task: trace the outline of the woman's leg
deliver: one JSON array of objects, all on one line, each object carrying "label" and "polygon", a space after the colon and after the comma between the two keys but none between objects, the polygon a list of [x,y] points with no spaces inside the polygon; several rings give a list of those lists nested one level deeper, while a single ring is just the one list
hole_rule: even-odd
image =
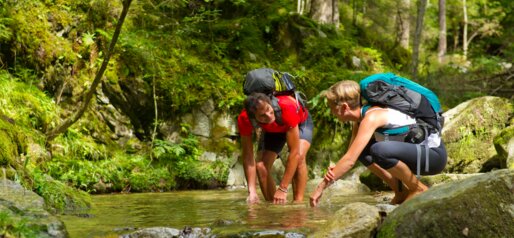
[{"label": "woman's leg", "polygon": [[405,200],[408,200],[416,195],[421,193],[427,190],[428,188],[427,186],[420,181],[418,179],[415,175],[406,164],[401,161],[399,161],[396,165],[389,169],[387,171],[400,180],[409,188],[408,193],[406,197],[405,196]]},{"label": "woman's leg", "polygon": [[[390,203],[394,205],[396,204],[400,204],[405,200],[408,195],[409,189],[399,182],[401,181],[395,177],[390,173],[386,170],[382,168],[375,163],[373,163],[367,167],[371,172],[388,184],[389,187],[394,191],[395,195],[391,201]],[[401,188],[399,187],[402,186]]]},{"label": "woman's leg", "polygon": [[433,148],[429,149],[429,162],[427,166],[426,161],[425,146],[421,146],[420,157],[418,160],[418,152],[417,145],[409,143],[392,141],[385,141],[383,142],[378,142],[371,146],[370,153],[374,160],[380,167],[384,169],[394,177],[400,180],[409,190],[405,199],[409,199],[418,194],[428,189],[428,187],[419,181],[415,174],[411,171],[416,171],[418,164],[418,162],[421,169],[421,174],[436,174],[442,171],[446,162],[446,154],[443,143],[439,148]]},{"label": "woman's leg", "polygon": [[377,164],[373,162],[373,158],[370,154],[370,147],[376,143],[375,139],[371,139],[369,143],[368,143],[359,157],[358,160],[362,163],[375,175],[381,179],[394,191],[395,195],[393,199],[391,200],[391,204],[398,204],[402,203],[405,199],[409,190],[404,186],[400,190],[400,184],[399,180],[390,174],[389,172],[382,168]]}]

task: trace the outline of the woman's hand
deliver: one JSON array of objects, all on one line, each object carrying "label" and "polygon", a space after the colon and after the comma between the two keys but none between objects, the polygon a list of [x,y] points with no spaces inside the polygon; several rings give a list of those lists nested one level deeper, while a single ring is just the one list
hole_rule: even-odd
[{"label": "woman's hand", "polygon": [[323,192],[323,189],[320,189],[318,185],[318,188],[311,194],[310,199],[310,206],[312,207],[316,207],[318,204]]},{"label": "woman's hand", "polygon": [[335,167],[336,166],[329,166],[327,173],[324,177],[324,180],[328,182],[334,182],[335,180],[335,176],[333,172],[333,171]]}]

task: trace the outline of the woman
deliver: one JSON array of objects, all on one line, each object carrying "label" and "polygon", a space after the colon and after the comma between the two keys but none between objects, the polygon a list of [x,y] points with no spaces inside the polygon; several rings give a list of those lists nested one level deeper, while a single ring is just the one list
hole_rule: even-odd
[{"label": "woman", "polygon": [[[245,109],[241,113],[238,118],[238,126],[241,137],[243,164],[248,185],[248,202],[255,203],[259,200],[257,195],[255,186],[256,182],[256,170],[259,180],[261,190],[266,200],[279,204],[285,203],[289,184],[293,181],[293,198],[295,202],[302,202],[308,177],[305,159],[308,150],[309,150],[312,139],[312,133],[313,125],[312,120],[307,110],[291,96],[278,96],[273,100],[278,100],[278,104],[280,112],[273,108],[271,98],[265,94],[259,93],[253,93],[248,96],[244,102]],[[289,149],[289,153],[283,177],[277,189],[271,173],[272,165],[286,142]],[[254,158],[252,134],[254,127],[260,127],[263,133],[259,142],[258,151],[259,158],[256,165]]]},{"label": "woman", "polygon": [[[359,84],[353,81],[342,81],[335,84],[322,94],[327,98],[331,111],[339,120],[344,122],[349,121],[353,122],[352,135],[350,146],[348,150],[335,166],[329,169],[323,180],[312,194],[310,200],[311,206],[317,205],[324,189],[351,169],[357,160],[361,161],[370,171],[382,179],[391,187],[395,194],[390,204],[399,204],[427,190],[427,186],[420,182],[412,171],[416,171],[418,151],[417,145],[405,142],[401,139],[389,140],[387,135],[383,135],[376,129],[396,128],[417,123],[415,119],[401,112],[391,108],[375,106],[371,106],[364,114],[360,99],[360,89]],[[420,159],[420,166],[425,169],[425,162],[429,163],[429,170],[422,173],[428,175],[440,173],[445,168],[447,157],[445,148],[438,133],[429,135],[429,140],[420,143],[422,147],[429,146],[429,152],[428,161]],[[427,151],[423,148],[421,152]]]}]

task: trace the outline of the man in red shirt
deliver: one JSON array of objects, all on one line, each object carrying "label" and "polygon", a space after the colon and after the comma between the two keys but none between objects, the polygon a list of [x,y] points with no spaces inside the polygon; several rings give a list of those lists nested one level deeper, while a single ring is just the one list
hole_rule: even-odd
[{"label": "man in red shirt", "polygon": [[[251,93],[244,102],[245,109],[240,114],[238,118],[238,126],[241,137],[243,163],[249,191],[248,202],[255,203],[259,201],[256,189],[256,170],[258,176],[260,187],[265,199],[276,204],[282,204],[286,202],[289,183],[292,183],[294,202],[302,202],[308,177],[305,158],[312,141],[313,122],[307,110],[291,96],[275,96],[282,113],[277,113],[273,108],[271,99],[268,95],[261,93]],[[286,142],[289,150],[285,171],[282,179],[277,189],[271,173],[272,165],[283,147]],[[253,123],[261,128],[262,132],[258,147],[258,158],[256,163],[254,158],[252,133],[254,129]],[[281,118],[276,118],[277,114]]]}]

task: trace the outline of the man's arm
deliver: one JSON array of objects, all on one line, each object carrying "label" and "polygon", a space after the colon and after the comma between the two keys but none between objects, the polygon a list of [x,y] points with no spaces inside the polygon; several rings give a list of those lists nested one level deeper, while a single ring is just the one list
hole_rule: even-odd
[{"label": "man's arm", "polygon": [[252,135],[248,136],[241,136],[242,154],[243,160],[243,164],[246,180],[247,180],[249,196],[248,197],[248,202],[253,203],[258,202],[259,200],[256,189],[256,166],[254,158]]}]

